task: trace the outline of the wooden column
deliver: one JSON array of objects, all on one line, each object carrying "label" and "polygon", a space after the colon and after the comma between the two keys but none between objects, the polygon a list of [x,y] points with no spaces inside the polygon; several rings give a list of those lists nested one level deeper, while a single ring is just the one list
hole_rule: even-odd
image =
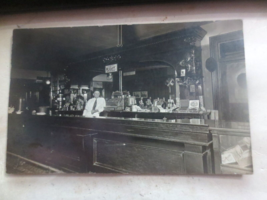
[{"label": "wooden column", "polygon": [[119,74],[119,91],[122,92],[122,71],[120,69]]}]

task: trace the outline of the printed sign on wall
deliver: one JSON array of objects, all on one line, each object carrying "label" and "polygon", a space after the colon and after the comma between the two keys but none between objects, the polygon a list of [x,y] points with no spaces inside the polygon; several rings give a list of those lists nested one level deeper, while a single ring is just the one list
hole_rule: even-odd
[{"label": "printed sign on wall", "polygon": [[110,73],[119,71],[118,70],[118,65],[116,64],[111,64],[113,65],[109,65],[105,66],[105,73]]},{"label": "printed sign on wall", "polygon": [[127,72],[123,72],[123,76],[128,76],[135,75],[137,73],[134,71],[129,71]]}]

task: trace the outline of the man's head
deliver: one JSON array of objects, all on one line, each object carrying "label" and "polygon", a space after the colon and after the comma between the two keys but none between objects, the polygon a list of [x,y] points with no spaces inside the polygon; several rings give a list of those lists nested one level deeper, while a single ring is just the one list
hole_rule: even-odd
[{"label": "man's head", "polygon": [[100,92],[99,91],[95,91],[93,94],[95,98],[98,98],[100,96]]}]

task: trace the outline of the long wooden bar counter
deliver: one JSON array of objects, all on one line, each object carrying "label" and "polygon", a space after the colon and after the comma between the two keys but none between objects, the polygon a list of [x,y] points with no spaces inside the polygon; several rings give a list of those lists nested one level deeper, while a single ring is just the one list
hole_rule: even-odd
[{"label": "long wooden bar counter", "polygon": [[92,173],[99,172],[143,173],[150,174],[160,173],[161,174],[183,174],[187,173],[202,174],[213,172],[212,159],[212,137],[209,131],[209,126],[204,123],[204,120],[198,120],[199,125],[189,120],[178,120],[166,121],[155,119],[123,118],[107,117],[92,118],[76,117],[48,116],[31,116],[9,115],[9,125],[8,152],[16,153],[66,172]]},{"label": "long wooden bar counter", "polygon": [[[8,118],[8,146],[7,151],[14,156],[21,157],[28,159],[67,173],[110,173],[165,174],[213,174],[230,173],[222,170],[226,166],[222,165],[221,156],[222,150],[234,146],[241,139],[245,137],[249,137],[249,123],[242,123],[196,119],[173,119],[169,120],[113,117],[103,117],[93,118],[62,116],[51,116],[21,115],[11,114]],[[245,168],[239,170],[248,170],[251,174],[252,168]],[[236,174],[236,170],[232,172]]]}]

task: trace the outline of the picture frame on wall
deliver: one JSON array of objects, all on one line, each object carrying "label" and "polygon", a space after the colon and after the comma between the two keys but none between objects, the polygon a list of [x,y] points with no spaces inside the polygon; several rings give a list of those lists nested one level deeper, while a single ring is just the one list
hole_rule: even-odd
[{"label": "picture frame on wall", "polygon": [[133,92],[133,96],[137,97],[135,98],[140,98],[141,96],[141,92],[139,91],[135,91],[137,92]]},{"label": "picture frame on wall", "polygon": [[148,91],[141,91],[141,97],[146,98],[148,98]]}]

